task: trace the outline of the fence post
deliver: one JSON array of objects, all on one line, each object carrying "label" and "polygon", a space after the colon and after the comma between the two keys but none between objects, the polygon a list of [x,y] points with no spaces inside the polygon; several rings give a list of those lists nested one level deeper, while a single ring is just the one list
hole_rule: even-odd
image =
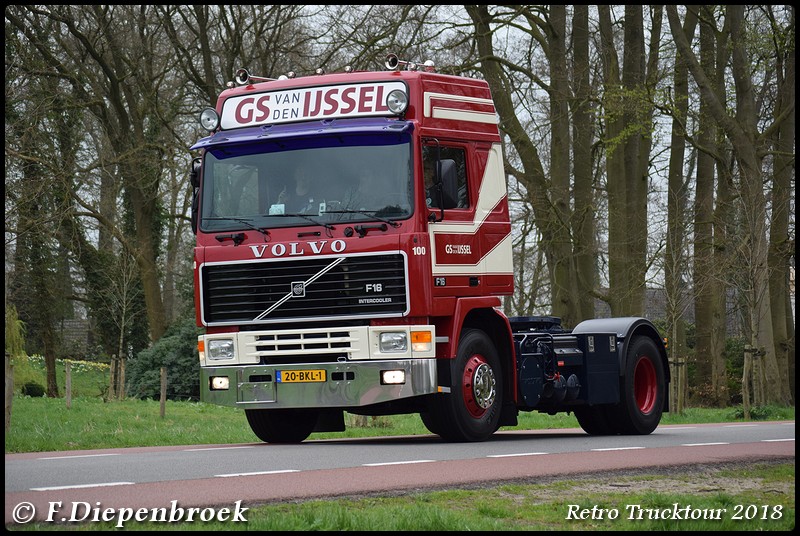
[{"label": "fence post", "polygon": [[163,418],[165,417],[165,411],[166,393],[167,381],[166,368],[161,366],[160,371],[160,417]]},{"label": "fence post", "polygon": [[13,377],[13,366],[10,353],[6,352],[5,355],[5,433],[8,434],[11,420],[14,384]]},{"label": "fence post", "polygon": [[72,390],[71,371],[71,364],[69,360],[65,360],[65,392],[66,408],[71,409]]}]

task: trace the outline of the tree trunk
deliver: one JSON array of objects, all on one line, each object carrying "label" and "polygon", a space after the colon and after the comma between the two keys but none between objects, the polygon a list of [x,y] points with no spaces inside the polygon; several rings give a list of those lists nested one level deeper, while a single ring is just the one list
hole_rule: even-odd
[{"label": "tree trunk", "polygon": [[624,137],[625,123],[623,91],[620,76],[620,71],[609,6],[598,5],[601,54],[604,82],[602,104],[606,118],[604,139],[608,206],[608,264],[609,290],[608,297],[612,316],[625,316],[629,314],[629,292],[631,287],[628,251],[627,204],[627,195],[624,153]]},{"label": "tree trunk", "polygon": [[794,322],[790,306],[786,307],[790,296],[794,295],[794,289],[790,287],[791,261],[795,251],[795,246],[790,234],[790,210],[792,198],[792,182],[794,171],[795,117],[795,51],[792,43],[790,51],[777,51],[778,61],[777,65],[779,100],[775,110],[776,119],[787,111],[791,111],[777,130],[773,141],[776,153],[773,172],[772,203],[768,254],[770,299],[775,340],[775,351],[779,375],[789,380],[780,382],[781,398],[793,403],[795,399],[794,380],[794,354],[792,350],[794,343]]},{"label": "tree trunk", "polygon": [[589,16],[587,5],[575,5],[573,21],[573,84],[574,99],[572,107],[573,129],[574,207],[571,226],[574,238],[573,255],[577,282],[576,287],[578,294],[578,321],[595,318],[594,304],[598,278],[597,274],[595,233],[596,229],[594,209],[592,151],[593,127],[593,116],[590,101]]},{"label": "tree trunk", "polygon": [[644,316],[645,310],[647,272],[649,264],[648,253],[648,230],[650,226],[648,206],[650,161],[652,145],[652,137],[654,132],[652,95],[656,92],[660,76],[658,69],[663,9],[659,4],[652,7],[649,48],[646,55],[642,5],[627,5],[625,19],[626,36],[625,41],[625,71],[623,81],[630,96],[631,103],[625,110],[636,110],[631,119],[637,127],[626,148],[626,180],[629,189],[628,200],[628,230],[633,234],[629,250],[632,288],[629,314]]},{"label": "tree trunk", "polygon": [[[685,395],[684,385],[680,382],[682,365],[687,360],[685,312],[688,306],[689,295],[685,290],[684,268],[687,260],[685,238],[687,225],[686,214],[689,198],[687,175],[691,175],[690,169],[685,169],[685,128],[689,103],[687,66],[681,55],[677,52],[675,61],[673,107],[674,105],[670,150],[667,205],[668,209],[668,223],[665,254],[665,283],[667,299],[668,343],[672,380],[671,410],[679,412],[683,409],[678,404]],[[697,22],[696,14],[689,12],[684,23],[683,31],[689,41],[693,37]]]},{"label": "tree trunk", "polygon": [[786,381],[780,374],[775,352],[774,328],[771,315],[772,309],[769,291],[767,222],[767,209],[763,185],[762,162],[756,146],[761,141],[755,139],[758,121],[750,75],[751,63],[744,48],[744,7],[740,5],[728,5],[726,15],[730,20],[733,65],[732,69],[737,98],[737,119],[742,128],[734,134],[732,141],[737,148],[737,157],[742,183],[742,197],[748,234],[751,244],[749,261],[752,291],[751,313],[756,331],[757,348],[765,353],[758,361],[762,369],[760,390],[765,394],[764,403],[788,404],[787,391],[780,386]]},{"label": "tree trunk", "polygon": [[[695,360],[696,364],[696,387],[704,394],[712,385],[714,356],[712,341],[714,324],[712,323],[716,282],[715,266],[713,262],[714,242],[714,227],[713,223],[714,201],[715,162],[710,149],[715,146],[716,125],[707,100],[701,94],[698,130],[696,137],[700,149],[698,157],[694,209],[694,276],[693,283],[695,299],[694,303],[696,327]],[[714,73],[716,69],[715,63],[714,32],[705,21],[700,28],[700,60],[702,68],[708,73]],[[712,398],[711,403],[718,403]]]},{"label": "tree trunk", "polygon": [[568,225],[571,218],[570,179],[570,122],[568,104],[570,93],[568,77],[566,50],[566,8],[562,5],[551,5],[547,39],[547,50],[550,69],[550,119],[551,123],[550,174],[551,216],[546,219],[552,225],[548,233],[552,238],[549,248],[551,252],[552,285],[551,290],[554,315],[560,317],[564,326],[572,329],[579,320],[577,310],[577,283],[574,273],[570,232]]}]

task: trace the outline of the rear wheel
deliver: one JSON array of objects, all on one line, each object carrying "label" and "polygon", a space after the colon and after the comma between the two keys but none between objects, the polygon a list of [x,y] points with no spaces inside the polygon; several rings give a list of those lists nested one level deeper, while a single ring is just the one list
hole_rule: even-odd
[{"label": "rear wheel", "polygon": [[245,410],[245,412],[249,425],[258,438],[265,442],[272,443],[299,443],[306,439],[313,431],[317,423],[319,414],[316,410],[293,409],[276,409],[272,410],[260,409]]},{"label": "rear wheel", "polygon": [[648,435],[658,426],[662,415],[666,389],[664,367],[657,347],[653,340],[647,337],[639,337],[633,341],[627,353],[624,374],[620,381],[620,402],[616,409],[616,424],[621,434],[636,435]]},{"label": "rear wheel", "polygon": [[613,421],[612,410],[609,406],[582,406],[574,408],[574,413],[582,429],[589,435],[614,435],[618,433]]},{"label": "rear wheel", "polygon": [[500,361],[493,342],[482,330],[468,329],[463,332],[456,357],[451,365],[452,384],[450,393],[433,398],[428,412],[422,417],[427,429],[449,441],[483,441],[493,434],[499,427],[501,409],[504,391]]}]

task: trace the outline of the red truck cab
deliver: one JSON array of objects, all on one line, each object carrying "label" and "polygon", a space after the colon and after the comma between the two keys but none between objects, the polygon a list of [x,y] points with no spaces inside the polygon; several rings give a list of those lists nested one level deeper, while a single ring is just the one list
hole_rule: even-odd
[{"label": "red truck cab", "polygon": [[197,323],[206,330],[199,340],[202,401],[244,408],[253,431],[264,441],[301,441],[314,431],[344,430],[343,411],[371,415],[419,412],[430,431],[452,440],[483,440],[504,424],[516,424],[517,405],[524,397],[516,386],[520,364],[509,320],[500,312],[501,297],[513,293],[512,235],[497,113],[486,81],[437,73],[431,68],[389,57],[386,72],[345,72],[262,80],[240,71],[213,108],[201,113],[201,123],[212,133],[191,148],[201,152],[191,173],[194,188],[193,223],[197,239],[194,255]]}]

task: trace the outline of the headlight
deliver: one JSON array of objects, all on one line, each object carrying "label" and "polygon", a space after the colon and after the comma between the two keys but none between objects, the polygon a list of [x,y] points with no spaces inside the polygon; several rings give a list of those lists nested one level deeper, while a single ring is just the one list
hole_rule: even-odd
[{"label": "headlight", "polygon": [[396,385],[405,383],[405,370],[383,370],[380,375],[381,380],[381,384],[386,385]]},{"label": "headlight", "polygon": [[228,390],[230,385],[229,377],[225,376],[219,376],[215,377],[210,377],[210,390]]},{"label": "headlight", "polygon": [[408,105],[408,96],[404,91],[397,89],[390,92],[387,96],[386,105],[393,114],[398,115],[402,114],[406,109]]},{"label": "headlight", "polygon": [[406,352],[408,348],[408,339],[405,332],[385,332],[380,334],[380,352]]},{"label": "headlight", "polygon": [[206,108],[201,112],[199,120],[202,127],[208,131],[213,132],[219,125],[220,120],[218,115],[215,109],[211,108]]},{"label": "headlight", "polygon": [[233,339],[211,339],[206,341],[207,351],[207,358],[213,360],[233,359],[235,356],[235,351]]}]

